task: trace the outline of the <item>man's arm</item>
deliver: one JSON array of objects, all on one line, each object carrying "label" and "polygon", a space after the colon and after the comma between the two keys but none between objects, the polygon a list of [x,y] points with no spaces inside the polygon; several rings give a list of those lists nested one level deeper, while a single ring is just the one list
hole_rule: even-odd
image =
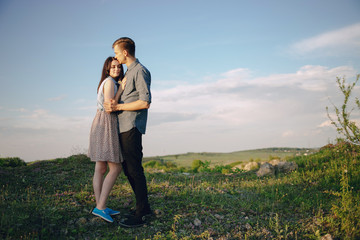
[{"label": "man's arm", "polygon": [[144,109],[148,109],[150,106],[150,105],[147,101],[139,100],[129,103],[116,104],[115,100],[112,99],[111,102],[104,102],[104,105],[103,103],[106,112],[111,113],[109,112],[120,111],[135,111]]},{"label": "man's arm", "polygon": [[[150,104],[146,101],[140,100],[139,100],[129,103],[115,104],[112,107],[113,111],[135,111],[144,109],[148,109],[150,106]],[[113,102],[115,103],[115,101]]]},{"label": "man's arm", "polygon": [[133,102],[127,103],[123,103],[119,104],[114,100],[112,98],[111,102],[105,103],[104,102],[104,107],[106,112],[121,111],[135,111],[144,109],[148,109],[150,106],[151,101],[150,86],[151,77],[150,72],[149,73],[146,69],[142,69],[138,74],[136,78],[135,83],[136,88],[139,93],[139,97],[140,99]]}]

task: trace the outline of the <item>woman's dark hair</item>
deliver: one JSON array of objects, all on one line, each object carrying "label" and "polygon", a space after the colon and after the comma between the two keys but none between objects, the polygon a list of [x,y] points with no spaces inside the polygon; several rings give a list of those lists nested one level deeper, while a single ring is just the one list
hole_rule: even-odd
[{"label": "woman's dark hair", "polygon": [[[97,91],[97,93],[103,81],[109,76],[110,72],[111,64],[113,60],[117,60],[116,59],[115,57],[108,57],[105,61],[103,67],[100,81],[98,86]],[[122,80],[124,76],[124,70],[122,64],[120,64],[120,72],[119,76],[114,79],[117,83],[120,80]]]}]

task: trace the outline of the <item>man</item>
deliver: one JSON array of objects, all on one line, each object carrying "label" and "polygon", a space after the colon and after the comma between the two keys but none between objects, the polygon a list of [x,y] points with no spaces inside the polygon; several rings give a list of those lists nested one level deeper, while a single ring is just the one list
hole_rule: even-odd
[{"label": "man", "polygon": [[120,225],[126,227],[137,227],[145,224],[145,216],[152,214],[148,199],[147,185],[142,164],[142,134],[145,134],[148,110],[151,102],[151,94],[150,89],[151,77],[150,73],[139,61],[135,56],[135,44],[133,40],[124,36],[115,41],[112,46],[114,50],[116,59],[122,64],[126,64],[127,68],[126,76],[126,85],[118,103],[112,102],[104,105],[107,112],[118,111],[119,128],[120,132],[119,136],[124,158],[123,166],[124,172],[134,192],[136,199],[136,211],[134,215],[128,215],[127,219],[120,222]]}]

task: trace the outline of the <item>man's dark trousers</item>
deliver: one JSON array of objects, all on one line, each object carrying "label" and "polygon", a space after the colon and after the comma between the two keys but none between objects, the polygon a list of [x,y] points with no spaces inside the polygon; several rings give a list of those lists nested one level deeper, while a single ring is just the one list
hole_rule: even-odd
[{"label": "man's dark trousers", "polygon": [[144,173],[144,170],[142,166],[142,159],[143,155],[142,150],[142,135],[136,127],[124,133],[120,133],[120,140],[122,151],[124,158],[123,167],[124,173],[127,177],[136,197],[136,215],[142,215],[150,211],[150,207],[148,201],[148,194],[146,180]]}]

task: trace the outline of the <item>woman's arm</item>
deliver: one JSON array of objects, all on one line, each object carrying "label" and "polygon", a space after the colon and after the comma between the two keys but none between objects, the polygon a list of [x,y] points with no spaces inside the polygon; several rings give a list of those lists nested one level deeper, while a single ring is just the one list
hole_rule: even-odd
[{"label": "woman's arm", "polygon": [[104,87],[104,103],[110,103],[111,101],[111,99],[113,99],[115,94],[114,93],[114,82],[110,80],[109,82],[109,80],[105,82]]}]

